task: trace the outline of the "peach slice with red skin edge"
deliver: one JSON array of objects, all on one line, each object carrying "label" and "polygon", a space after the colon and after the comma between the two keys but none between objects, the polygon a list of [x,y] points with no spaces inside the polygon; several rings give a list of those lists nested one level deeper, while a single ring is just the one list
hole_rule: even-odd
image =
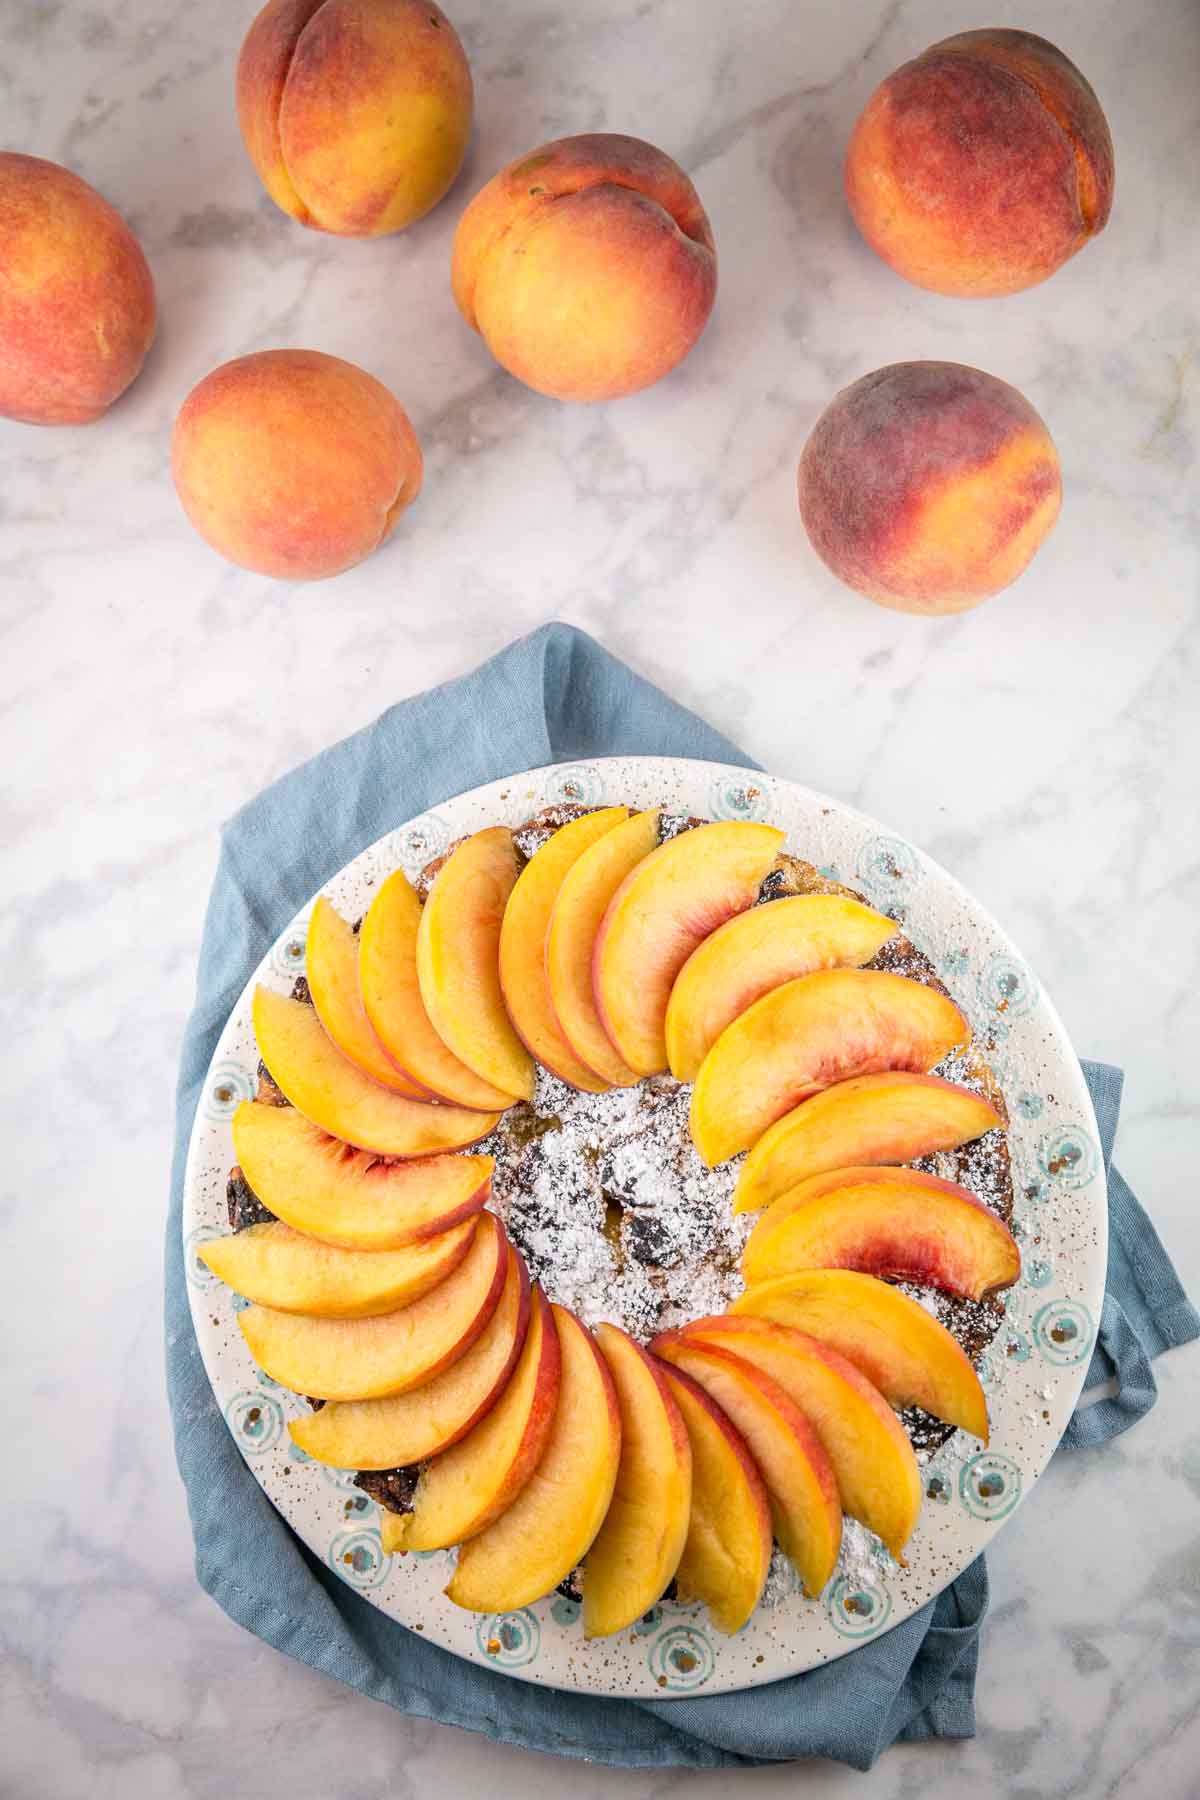
[{"label": "peach slice with red skin edge", "polygon": [[952,1001],[932,987],[891,972],[856,969],[831,969],[804,976],[772,990],[728,1026],[706,1056],[693,1088],[690,1115],[693,1143],[710,1168],[751,1147],[774,1122],[803,1099],[835,1083],[862,1074],[893,1069],[927,1072],[971,1036],[968,1024]]},{"label": "peach slice with red skin edge", "polygon": [[415,1081],[439,1099],[466,1107],[498,1112],[512,1104],[512,1096],[481,1079],[445,1046],[430,1020],[421,997],[417,965],[417,940],[422,908],[420,898],[401,869],[386,878],[369,907],[359,934],[359,986],[368,1021],[388,1056]]},{"label": "peach slice with red skin edge", "polygon": [[640,1076],[655,1074],[668,1068],[665,1022],[672,987],[681,969],[699,944],[727,920],[753,905],[761,883],[785,841],[785,833],[769,825],[737,821],[706,824],[685,832],[652,851],[626,877],[608,905],[594,944],[592,973],[594,996],[603,1027],[621,1058]]},{"label": "peach slice with red skin edge", "polygon": [[836,1565],[842,1537],[841,1502],[830,1461],[812,1425],[779,1384],[743,1359],[677,1331],[667,1331],[651,1341],[651,1352],[696,1381],[733,1423],[747,1443],[767,1490],[775,1536],[800,1575],[806,1593],[813,1598],[824,1589]]},{"label": "peach slice with red skin edge", "polygon": [[759,1210],[808,1177],[844,1167],[906,1163],[929,1154],[959,1147],[1005,1124],[999,1112],[984,1096],[931,1074],[891,1070],[840,1081],[806,1100],[770,1126],[749,1151],[734,1193],[734,1213]]},{"label": "peach slice with red skin edge", "polygon": [[687,1539],[674,1579],[679,1603],[704,1602],[717,1629],[732,1636],[745,1624],[757,1604],[766,1581],[772,1550],[771,1516],[767,1492],[744,1438],[706,1391],[681,1370],[664,1364],[669,1388],[682,1415],[692,1451],[693,1467],[692,1500]]},{"label": "peach slice with red skin edge", "polygon": [[776,1278],[746,1290],[732,1303],[732,1313],[765,1318],[803,1332],[834,1349],[855,1366],[892,1406],[901,1409],[915,1404],[939,1419],[972,1433],[986,1444],[989,1436],[986,1399],[977,1374],[957,1340],[921,1304],[888,1283],[858,1271],[821,1268]]},{"label": "peach slice with red skin edge", "polygon": [[517,1366],[494,1404],[466,1435],[431,1460],[421,1473],[409,1514],[383,1513],[381,1535],[385,1552],[446,1549],[478,1534],[508,1509],[518,1496],[540,1462],[554,1420],[559,1392],[561,1353],[550,1304],[535,1285],[528,1328]]},{"label": "peach slice with red skin edge", "polygon": [[471,1430],[503,1392],[520,1356],[530,1318],[530,1285],[523,1259],[510,1245],[502,1294],[485,1328],[463,1356],[428,1382],[401,1394],[383,1398],[334,1402],[289,1424],[292,1440],[314,1460],[333,1467],[376,1470],[407,1466],[444,1451]]},{"label": "peach slice with red skin edge", "polygon": [[504,911],[518,876],[518,860],[512,832],[501,826],[478,831],[452,851],[434,879],[421,914],[417,938],[417,966],[422,1001],[435,1030],[455,1056],[486,1081],[515,1098],[532,1099],[534,1088],[533,1063],[510,1022],[500,987],[499,946]]},{"label": "peach slice with red skin edge", "polygon": [[898,1561],[916,1523],[923,1495],[919,1469],[906,1432],[880,1393],[854,1365],[832,1348],[801,1332],[760,1317],[728,1314],[692,1321],[682,1330],[686,1339],[719,1348],[751,1364],[779,1386],[802,1411],[819,1438],[832,1466],[843,1509],[876,1533]]},{"label": "peach slice with red skin edge", "polygon": [[688,1433],[661,1366],[618,1327],[605,1321],[594,1332],[616,1389],[621,1418],[621,1454],[614,1491],[603,1524],[589,1550],[583,1571],[583,1625],[586,1638],[609,1636],[636,1622],[656,1603],[674,1575],[687,1538],[692,1494],[692,1459]]},{"label": "peach slice with red skin edge", "polygon": [[327,1400],[373,1399],[399,1394],[428,1382],[466,1354],[487,1325],[500,1300],[508,1267],[508,1245],[501,1226],[492,1214],[482,1212],[466,1259],[438,1287],[408,1306],[388,1314],[360,1320],[338,1320],[291,1315],[254,1305],[238,1314],[238,1322],[254,1360],[272,1378],[295,1391]]},{"label": "peach slice with red skin edge", "polygon": [[221,1280],[247,1299],[275,1310],[331,1318],[361,1318],[391,1312],[420,1298],[453,1272],[467,1254],[476,1223],[470,1219],[424,1241],[388,1251],[349,1249],[333,1246],[299,1232],[278,1220],[261,1223],[196,1246],[196,1253]]},{"label": "peach slice with red skin edge", "polygon": [[430,1239],[476,1216],[487,1200],[495,1159],[484,1156],[447,1156],[391,1162],[355,1149],[319,1130],[294,1108],[244,1101],[233,1115],[232,1130],[235,1155],[246,1182],[265,1206],[295,1230],[350,1250],[389,1251]]},{"label": "peach slice with red skin edge", "polygon": [[554,1419],[540,1461],[510,1507],[490,1525],[461,1546],[455,1573],[444,1591],[455,1605],[478,1612],[503,1612],[524,1606],[552,1591],[582,1560],[602,1525],[611,1500],[620,1459],[621,1418],[611,1374],[592,1336],[575,1316],[556,1304],[552,1309],[561,1351],[560,1388]]},{"label": "peach slice with red skin edge", "polygon": [[606,1091],[608,1084],[576,1055],[560,1029],[553,1008],[546,969],[546,947],[553,907],[566,874],[583,853],[628,817],[628,809],[620,805],[584,815],[559,828],[534,854],[516,881],[505,909],[499,944],[500,984],[510,1019],[530,1054],[553,1074],[575,1088],[594,1093]]},{"label": "peach slice with red skin edge", "polygon": [[869,961],[897,930],[894,921],[846,895],[806,894],[789,897],[741,912],[706,938],[690,956],[675,981],[667,1008],[665,1031],[670,1070],[680,1082],[694,1081],[707,1053],[726,1026],[763,995],[787,981],[830,967],[859,966]]},{"label": "peach slice with red skin edge", "polygon": [[742,1253],[741,1271],[747,1286],[805,1269],[842,1267],[883,1278],[913,1281],[976,1301],[988,1294],[1012,1285],[1020,1276],[1020,1252],[1008,1227],[965,1187],[914,1169],[869,1167],[824,1173],[798,1185],[772,1204],[757,1222]]},{"label": "peach slice with red skin edge", "polygon": [[313,1125],[356,1148],[395,1158],[424,1157],[468,1146],[489,1133],[499,1115],[416,1102],[378,1084],[347,1059],[327,1035],[313,1007],[258,986],[253,999],[253,1021],[259,1052],[277,1088]]},{"label": "peach slice with red skin edge", "polygon": [[350,924],[342,918],[324,896],[319,896],[311,916],[306,939],[305,972],[313,1005],[325,1030],[340,1051],[373,1080],[409,1098],[427,1101],[431,1094],[393,1062],[372,1029],[360,996],[358,970],[358,939]]},{"label": "peach slice with red skin edge", "polygon": [[658,846],[660,812],[653,808],[630,817],[586,851],[565,875],[554,904],[546,945],[546,968],[552,1004],[559,1027],[576,1055],[601,1078],[616,1086],[633,1086],[640,1077],[618,1056],[604,1028],[595,1001],[592,982],[592,960],[595,941],[608,906],[625,877]]}]

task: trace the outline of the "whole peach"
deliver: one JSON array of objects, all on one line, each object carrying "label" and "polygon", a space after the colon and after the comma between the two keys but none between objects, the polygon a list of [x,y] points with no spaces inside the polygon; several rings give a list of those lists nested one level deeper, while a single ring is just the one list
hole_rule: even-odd
[{"label": "whole peach", "polygon": [[867,375],[837,395],[816,422],[798,466],[800,512],[812,544],[831,571],[852,588],[883,605],[915,613],[942,614],[967,610],[1009,584],[1022,572],[1057,518],[1062,497],[1058,452],[1040,416],[1014,387],[978,369],[935,360],[894,364]]},{"label": "whole peach", "polygon": [[341,572],[364,559],[390,536],[400,515],[420,492],[423,464],[418,439],[404,411],[387,388],[356,365],[312,350],[273,350],[248,355],[219,366],[191,390],[176,420],[172,442],[172,468],[180,500],[197,531],[228,560],[259,573],[290,580],[321,579]]},{"label": "whole peach", "polygon": [[593,402],[632,393],[655,383],[686,357],[707,323],[715,297],[717,273],[713,231],[691,181],[667,155],[639,139],[613,134],[587,134],[547,143],[503,169],[477,194],[460,219],[454,243],[452,281],[458,308],[504,368],[531,387],[554,398]]},{"label": "whole peach", "polygon": [[344,236],[377,236],[399,231],[428,212],[447,193],[462,165],[471,131],[473,90],[469,64],[453,26],[433,0],[270,0],[251,25],[240,54],[236,86],[239,121],[249,155],[270,196],[283,211],[310,228]]},{"label": "whole peach", "polygon": [[1075,65],[1049,42],[1026,31],[989,28],[962,33],[938,43],[888,77],[874,93],[856,124],[848,149],[845,178],[848,205],[863,236],[884,261],[914,284],[948,296],[982,297],[1012,294],[1044,280],[1105,227],[1112,206],[1115,157],[1108,125],[1095,93]]},{"label": "whole peach", "polygon": [[0,415],[36,425],[81,424],[96,421],[138,375],[155,333],[156,313],[153,279],[141,248],[120,214],[85,181],[53,162],[14,152],[0,152]]}]

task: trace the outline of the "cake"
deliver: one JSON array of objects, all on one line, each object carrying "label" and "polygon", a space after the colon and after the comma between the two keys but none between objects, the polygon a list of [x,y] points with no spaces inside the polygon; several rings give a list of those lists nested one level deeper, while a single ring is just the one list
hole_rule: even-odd
[{"label": "cake", "polygon": [[347,1470],[380,1507],[385,1551],[459,1548],[448,1599],[482,1613],[527,1605],[563,1584],[582,1596],[585,1634],[604,1637],[633,1623],[666,1592],[705,1604],[719,1630],[737,1631],[761,1600],[774,1553],[813,1597],[830,1581],[848,1517],[901,1561],[922,1501],[922,1463],[957,1429],[987,1441],[987,1407],[975,1367],[1003,1320],[1002,1291],[1019,1276],[1005,1104],[991,1067],[931,961],[886,914],[784,848],[783,834],[765,825],[562,803],[513,828],[493,825],[451,845],[412,880],[393,872],[355,924],[319,899],[309,929],[307,971],[289,997],[258,990],[259,1090],[235,1115],[228,1236],[199,1251],[251,1303],[238,1319],[259,1367],[311,1401],[289,1430],[310,1458]]}]

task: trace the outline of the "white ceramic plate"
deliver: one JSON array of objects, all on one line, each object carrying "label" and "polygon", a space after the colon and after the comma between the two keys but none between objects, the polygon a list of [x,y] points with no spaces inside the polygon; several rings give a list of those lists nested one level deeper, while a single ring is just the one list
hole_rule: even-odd
[{"label": "white ceramic plate", "polygon": [[789,1592],[731,1639],[715,1632],[703,1608],[663,1604],[618,1638],[585,1644],[575,1603],[556,1595],[513,1614],[483,1617],[461,1612],[442,1596],[454,1552],[388,1557],[381,1552],[377,1507],[343,1474],[312,1463],[290,1444],[285,1422],[307,1406],[256,1369],[235,1323],[242,1301],[214,1279],[194,1253],[196,1244],[228,1230],[224,1189],[233,1156],[229,1117],[255,1091],[257,1059],[249,1006],[255,982],[286,991],[303,968],[307,909],[288,925],[245,989],[219,1041],[202,1093],[190,1145],[184,1204],[185,1252],[195,1330],[212,1386],[238,1447],[269,1498],[313,1552],[382,1611],[455,1653],[529,1681],[623,1698],[712,1693],[770,1682],[835,1658],[906,1618],[947,1585],[987,1546],[1044,1469],[1074,1408],[1093,1348],[1106,1267],[1106,1192],[1095,1119],[1081,1070],[1058,1015],[1002,930],[943,869],[869,819],[795,784],[720,764],[653,758],[615,758],[542,769],[475,789],[392,832],[357,857],[324,890],[344,915],[360,917],[382,878],[398,865],[413,875],[454,838],[488,824],[518,823],[555,800],[654,806],[710,817],[766,820],[788,831],[788,846],[902,921],[906,933],[928,954],[977,1031],[998,1045],[990,1057],[1006,1095],[1023,1276],[1007,1297],[1005,1321],[981,1368],[993,1423],[990,1448],[957,1432],[927,1464],[922,1515],[902,1571],[884,1556],[842,1564],[819,1602]]}]

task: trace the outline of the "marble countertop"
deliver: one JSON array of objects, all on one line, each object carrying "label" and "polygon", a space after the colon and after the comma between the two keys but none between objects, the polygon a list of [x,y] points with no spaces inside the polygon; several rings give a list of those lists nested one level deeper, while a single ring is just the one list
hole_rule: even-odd
[{"label": "marble countertop", "polygon": [[[779,772],[840,796],[927,848],[1001,918],[1047,985],[1082,1051],[1129,1069],[1118,1158],[1156,1219],[1193,1293],[1200,1292],[1195,1065],[1198,706],[1197,535],[1199,24],[1191,0],[1035,0],[1019,18],[1076,57],[1102,95],[1118,146],[1117,206],[1106,234],[1042,288],[1000,302],[947,302],[902,284],[864,249],[840,201],[840,156],[856,111],[885,72],[949,31],[996,22],[984,0],[751,0],[447,0],[477,73],[479,126],[469,168],[449,201],[404,236],[365,244],[310,235],[272,209],[243,155],[231,103],[234,58],[254,1],[0,0],[0,132],[6,144],[69,163],[124,208],[142,237],[159,286],[162,332],[141,380],[108,419],[90,428],[41,431],[0,421],[0,542],[6,807],[3,931],[8,1009],[3,1246],[8,1380],[0,1686],[0,1792],[49,1800],[218,1800],[517,1792],[634,1799],[793,1792],[794,1769],[705,1776],[568,1766],[396,1716],[273,1652],[234,1626],[198,1591],[162,1389],[161,1249],[176,1059],[222,820],[266,781],[405,695],[457,673],[548,617],[580,623]],[[1197,1357],[1185,1350],[1159,1364],[1160,1407],[1112,1447],[1059,1460],[995,1543],[976,1742],[894,1750],[871,1779],[879,1800],[988,1794],[1176,1799],[1197,1790]],[[446,272],[462,199],[502,162],[547,137],[598,127],[643,133],[676,155],[698,182],[722,252],[714,323],[684,368],[654,392],[598,409],[555,406],[500,374],[452,309]],[[929,355],[977,363],[1020,386],[1049,421],[1066,467],[1062,522],[1020,584],[974,614],[930,623],[882,611],[836,585],[811,554],[795,513],[794,468],[807,430],[833,391],[877,364]],[[288,588],[223,565],[184,522],[167,473],[168,427],[188,387],[214,364],[257,347],[313,346],[359,361],[395,388],[423,437],[427,488],[390,546],[358,570],[328,584]],[[807,1794],[842,1793],[856,1777],[821,1765],[802,1773]]]}]

